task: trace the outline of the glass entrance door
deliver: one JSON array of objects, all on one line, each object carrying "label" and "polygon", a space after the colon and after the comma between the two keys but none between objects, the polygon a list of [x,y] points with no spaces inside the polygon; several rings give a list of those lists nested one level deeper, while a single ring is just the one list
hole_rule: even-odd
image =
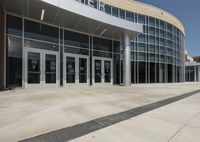
[{"label": "glass entrance door", "polygon": [[38,87],[57,86],[58,86],[58,54],[54,52],[42,50],[34,49],[27,49],[26,53],[25,62],[26,62],[25,71],[26,76],[25,79],[25,87],[27,88]]},{"label": "glass entrance door", "polygon": [[89,63],[88,56],[77,55],[71,54],[65,54],[64,59],[64,61],[63,78],[64,76],[63,81],[65,86],[69,85],[70,84],[89,84],[89,67]]},{"label": "glass entrance door", "polygon": [[112,76],[112,59],[102,58],[96,58],[96,56],[93,60],[93,84],[100,84],[105,83],[112,84],[113,81]]}]

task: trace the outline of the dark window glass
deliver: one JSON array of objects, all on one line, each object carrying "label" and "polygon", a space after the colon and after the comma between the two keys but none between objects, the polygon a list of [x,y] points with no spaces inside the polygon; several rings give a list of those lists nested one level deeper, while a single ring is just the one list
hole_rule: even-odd
[{"label": "dark window glass", "polygon": [[146,53],[139,52],[137,58],[138,60],[142,61],[146,60]]},{"label": "dark window glass", "polygon": [[119,84],[120,82],[120,54],[114,54],[113,61],[113,73],[114,71],[113,75],[114,81],[113,79],[114,83],[115,84]]},{"label": "dark window glass", "polygon": [[112,58],[112,53],[105,52],[93,51],[93,56],[99,57],[103,57]]},{"label": "dark window glass", "polygon": [[130,21],[134,22],[134,14],[130,12],[126,12],[126,18],[129,22]]},{"label": "dark window glass", "polygon": [[112,15],[116,17],[119,17],[119,9],[118,8],[112,7]]},{"label": "dark window glass", "polygon": [[145,83],[146,81],[145,82],[146,75],[145,71],[146,73],[146,69],[145,62],[139,62],[139,83]]},{"label": "dark window glass", "polygon": [[7,14],[6,21],[7,25],[7,29],[5,30],[7,30],[7,34],[15,35],[20,36],[22,36],[22,19],[14,16],[8,15]]},{"label": "dark window glass", "polygon": [[145,24],[145,16],[143,15],[138,15],[138,23]]},{"label": "dark window glass", "polygon": [[66,57],[66,83],[75,83],[75,78],[76,74],[75,69],[76,71],[75,66],[75,58],[73,57]]},{"label": "dark window glass", "polygon": [[7,86],[10,87],[17,87],[22,86],[22,40],[21,38],[7,37]]},{"label": "dark window glass", "polygon": [[168,82],[171,83],[172,81],[172,76],[173,72],[172,69],[172,65],[170,64],[168,64]]},{"label": "dark window glass", "polygon": [[155,35],[155,28],[153,27],[149,27],[149,34],[154,35]]},{"label": "dark window glass", "polygon": [[160,28],[163,29],[164,29],[164,22],[162,21],[160,21]]},{"label": "dark window glass", "polygon": [[39,84],[40,82],[40,77],[41,71],[40,73],[41,68],[40,63],[41,62],[40,53],[28,52],[28,84]]},{"label": "dark window glass", "polygon": [[112,52],[112,41],[110,40],[100,38],[94,37],[93,40],[93,49],[96,50],[107,51]]},{"label": "dark window glass", "polygon": [[132,61],[131,64],[131,83],[135,83],[134,79],[135,75],[135,70],[134,63],[136,63]]},{"label": "dark window glass", "polygon": [[88,50],[83,49],[79,48],[65,47],[67,46],[64,47],[64,52],[67,53],[78,54],[85,55],[89,55],[89,50]]},{"label": "dark window glass", "polygon": [[31,48],[35,48],[47,50],[55,51],[59,51],[59,46],[55,44],[52,44],[41,42],[31,40],[25,39],[24,44],[25,47]]},{"label": "dark window glass", "polygon": [[149,25],[154,26],[155,26],[155,19],[151,17],[149,19]]},{"label": "dark window glass", "polygon": [[114,41],[113,44],[114,48],[113,46],[113,52],[118,53],[120,53],[120,42],[118,41]]},{"label": "dark window glass", "polygon": [[125,19],[125,11],[124,10],[120,10],[120,18]]},{"label": "dark window glass", "polygon": [[89,48],[89,36],[84,34],[76,33],[77,32],[67,31],[65,29],[64,34],[64,41],[65,39],[64,43],[65,45],[76,46],[76,47]]},{"label": "dark window glass", "polygon": [[41,40],[47,41],[50,42],[59,43],[59,32],[58,28],[57,28],[47,25],[35,22],[27,20],[24,21],[25,37],[30,38]]},{"label": "dark window glass", "polygon": [[141,42],[145,42],[145,35],[144,34],[140,34],[138,37],[138,41]]},{"label": "dark window glass", "polygon": [[150,63],[150,83],[155,83],[156,82],[155,79],[155,63]]},{"label": "dark window glass", "polygon": [[79,58],[79,83],[87,83],[87,59],[83,58]]},{"label": "dark window glass", "polygon": [[56,55],[54,55],[46,54],[45,57],[45,79],[46,83],[56,83],[56,73],[57,75],[56,66],[57,66],[56,62],[57,58],[56,60]]},{"label": "dark window glass", "polygon": [[100,83],[103,81],[101,80],[102,74],[102,65],[101,60],[95,60],[94,63],[94,71],[95,79],[95,83]]},{"label": "dark window glass", "polygon": [[105,13],[109,14],[110,16],[111,14],[111,6],[110,6],[106,4],[105,7]]}]

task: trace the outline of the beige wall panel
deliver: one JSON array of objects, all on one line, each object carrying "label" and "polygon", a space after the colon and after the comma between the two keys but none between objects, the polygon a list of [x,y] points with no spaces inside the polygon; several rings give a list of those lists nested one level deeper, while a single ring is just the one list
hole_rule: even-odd
[{"label": "beige wall panel", "polygon": [[174,16],[166,11],[150,5],[142,3],[136,1],[128,0],[101,0],[104,2],[110,5],[123,9],[128,11],[145,15],[157,18],[167,22],[175,26],[185,35],[185,31],[184,27],[180,21],[179,19],[178,19]]}]

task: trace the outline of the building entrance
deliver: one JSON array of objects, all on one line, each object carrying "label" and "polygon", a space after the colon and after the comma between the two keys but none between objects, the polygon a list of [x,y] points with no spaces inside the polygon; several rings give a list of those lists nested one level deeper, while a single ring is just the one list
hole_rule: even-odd
[{"label": "building entrance", "polygon": [[81,55],[69,54],[64,54],[64,60],[63,77],[64,84],[65,86],[71,84],[89,84],[89,61],[88,56]]},{"label": "building entrance", "polygon": [[93,60],[93,84],[113,84],[113,74],[112,72],[113,70],[112,67],[113,69],[112,64],[112,59],[106,58],[100,58],[94,57]]},{"label": "building entrance", "polygon": [[58,53],[56,52],[43,50],[37,49],[26,48],[25,57],[25,86],[26,88],[39,87],[49,87],[58,86],[59,79],[58,78]]}]

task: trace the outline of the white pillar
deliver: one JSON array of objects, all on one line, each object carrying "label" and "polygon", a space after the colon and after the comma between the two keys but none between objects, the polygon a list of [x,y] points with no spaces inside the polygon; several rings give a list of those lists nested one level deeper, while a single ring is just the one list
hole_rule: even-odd
[{"label": "white pillar", "polygon": [[124,83],[125,86],[131,86],[131,51],[130,42],[130,38],[128,34],[126,33],[124,33],[123,38],[124,54],[124,69],[123,73]]}]

